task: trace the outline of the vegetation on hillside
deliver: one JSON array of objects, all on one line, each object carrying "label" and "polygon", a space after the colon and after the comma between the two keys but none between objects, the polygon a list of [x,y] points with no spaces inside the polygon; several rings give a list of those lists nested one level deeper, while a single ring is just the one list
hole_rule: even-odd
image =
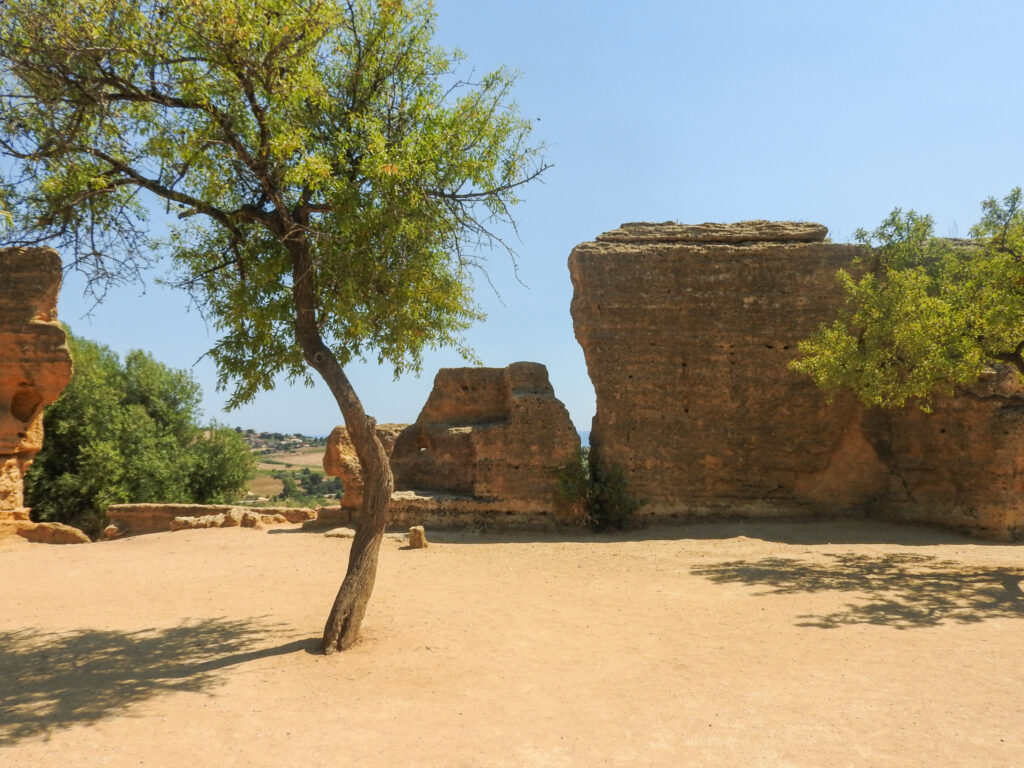
[{"label": "vegetation on hillside", "polygon": [[153,502],[221,503],[240,497],[255,470],[255,459],[236,430],[216,425],[199,426],[200,387],[186,371],[169,369],[141,350],[131,351],[123,361],[106,346],[69,335],[75,374],[59,399],[46,409],[44,416],[45,442],[26,478],[26,497],[35,520],[69,523],[97,537],[107,523],[105,512],[110,504]]}]

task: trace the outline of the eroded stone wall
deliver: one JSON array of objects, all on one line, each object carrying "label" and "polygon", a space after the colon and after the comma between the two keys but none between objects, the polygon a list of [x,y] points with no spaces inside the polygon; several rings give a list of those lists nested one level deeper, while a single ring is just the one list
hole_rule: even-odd
[{"label": "eroded stone wall", "polygon": [[70,381],[72,366],[65,333],[56,318],[56,303],[62,275],[60,258],[53,250],[45,248],[0,249],[0,521],[28,521],[30,512],[24,505],[23,481],[25,474],[43,443],[43,408],[55,400]]},{"label": "eroded stone wall", "polygon": [[1024,399],[1014,379],[1001,371],[962,397],[938,402],[934,413],[866,411],[849,396],[828,404],[808,378],[787,370],[801,340],[834,314],[843,298],[833,276],[855,256],[855,246],[824,243],[826,229],[820,225],[776,222],[701,225],[629,224],[576,247],[568,260],[574,287],[572,314],[598,400],[590,442],[605,459],[621,466],[649,517],[821,515],[863,509],[901,519],[943,523],[1003,537],[1016,535],[1024,523],[1022,452],[1024,448]]},{"label": "eroded stone wall", "polygon": [[565,466],[581,444],[564,405],[556,398],[544,365],[519,361],[504,368],[442,368],[435,377],[434,387],[416,422],[398,435],[391,461],[397,491],[430,491],[485,502],[501,502],[512,515],[552,514],[561,506],[557,491],[556,470]]}]

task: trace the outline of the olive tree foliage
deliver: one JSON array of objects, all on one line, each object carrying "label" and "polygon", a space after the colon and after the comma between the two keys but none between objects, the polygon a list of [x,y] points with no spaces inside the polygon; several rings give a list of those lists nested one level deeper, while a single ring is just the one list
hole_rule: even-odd
[{"label": "olive tree foliage", "polygon": [[989,365],[1007,364],[1024,373],[1024,214],[1020,187],[1000,200],[992,198],[982,202],[982,218],[971,230],[969,239],[936,238],[931,217],[897,209],[873,232],[858,231],[855,238],[865,249],[851,269],[837,273],[847,299],[836,320],[825,324],[799,346],[802,354],[790,367],[811,376],[830,395],[849,387],[867,406],[900,407],[911,401],[928,411],[934,395],[950,393],[974,382]]},{"label": "olive tree foliage", "polygon": [[432,44],[435,17],[427,0],[21,0],[0,7],[0,152],[8,158],[0,191],[15,227],[1,238],[12,243],[51,243],[90,277],[99,296],[110,283],[136,278],[157,256],[171,255],[181,285],[189,289],[220,335],[211,352],[233,407],[248,401],[282,375],[309,383],[314,371],[327,383],[342,413],[367,480],[362,517],[345,580],[325,631],[324,650],[342,649],[354,642],[372,583],[393,482],[386,455],[343,368],[354,359],[376,359],[399,374],[419,368],[425,349],[451,345],[467,354],[461,333],[480,315],[472,299],[471,276],[484,246],[504,246],[495,225],[508,224],[521,187],[545,171],[540,146],[531,142],[531,126],[510,99],[515,76],[504,68],[478,77],[454,75],[461,58]]}]

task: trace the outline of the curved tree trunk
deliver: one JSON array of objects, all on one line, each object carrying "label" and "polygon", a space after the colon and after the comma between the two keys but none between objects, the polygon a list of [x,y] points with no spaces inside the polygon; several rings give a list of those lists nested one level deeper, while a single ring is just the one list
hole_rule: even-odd
[{"label": "curved tree trunk", "polygon": [[358,640],[360,626],[374,585],[380,547],[387,521],[390,501],[394,485],[387,452],[375,432],[376,421],[367,415],[356,393],[337,358],[323,342],[316,323],[317,303],[312,280],[312,266],[307,241],[300,239],[285,241],[292,259],[293,294],[296,308],[295,334],[308,364],[318,372],[330,389],[341,411],[364,476],[363,502],[345,577],[333,604],[323,634],[323,651],[328,654],[348,648]]},{"label": "curved tree trunk", "polygon": [[350,647],[358,638],[358,633],[375,581],[379,550],[386,525],[393,481],[386,453],[377,439],[383,458],[384,476],[373,476],[364,469],[364,495],[356,533],[351,547],[346,575],[336,597],[325,626],[323,637],[323,651],[328,654]]}]

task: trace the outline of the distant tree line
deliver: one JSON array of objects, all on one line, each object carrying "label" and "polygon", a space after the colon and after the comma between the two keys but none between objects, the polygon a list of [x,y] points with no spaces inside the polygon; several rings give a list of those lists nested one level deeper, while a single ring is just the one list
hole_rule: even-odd
[{"label": "distant tree line", "polygon": [[334,496],[339,497],[343,489],[340,478],[334,477],[328,477],[322,472],[311,470],[308,466],[297,472],[279,470],[271,472],[272,476],[282,481],[282,490],[276,499],[299,501],[310,504],[320,501],[323,497]]},{"label": "distant tree line", "polygon": [[215,425],[199,426],[201,389],[187,371],[170,369],[142,350],[130,351],[123,361],[108,347],[68,334],[75,370],[71,381],[59,399],[44,413],[45,442],[26,478],[26,496],[34,520],[69,523],[96,538],[107,524],[106,507],[118,503],[223,503],[240,497],[255,472],[256,462],[243,438],[231,428]]}]

